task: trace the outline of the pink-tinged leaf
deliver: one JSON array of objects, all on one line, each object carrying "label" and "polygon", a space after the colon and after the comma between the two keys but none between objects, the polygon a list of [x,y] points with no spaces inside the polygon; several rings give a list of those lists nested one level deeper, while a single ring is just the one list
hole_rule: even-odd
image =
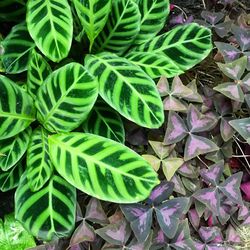
[{"label": "pink-tinged leaf", "polygon": [[242,51],[245,51],[250,49],[250,35],[249,31],[248,31],[245,29],[239,28],[238,26],[234,25],[232,28],[232,30],[234,34],[236,39],[240,46]]},{"label": "pink-tinged leaf", "polygon": [[219,150],[218,146],[215,143],[208,139],[207,138],[195,135],[191,134],[193,135],[189,135],[186,142],[184,153],[184,161],[188,161],[200,155]]},{"label": "pink-tinged leaf", "polygon": [[187,108],[187,104],[186,106],[185,103],[172,96],[167,96],[169,97],[166,97],[163,101],[164,110],[169,111],[186,112]]},{"label": "pink-tinged leaf", "polygon": [[188,131],[184,122],[182,119],[176,112],[171,111],[169,112],[167,128],[164,140],[164,144],[168,145],[173,144],[180,141],[184,138],[185,138],[188,132]]},{"label": "pink-tinged leaf", "polygon": [[248,216],[247,217],[243,222],[242,225],[245,225],[250,226],[250,215]]},{"label": "pink-tinged leaf", "polygon": [[227,242],[235,244],[236,243],[241,243],[241,240],[239,235],[235,229],[229,224],[226,231],[226,240]]},{"label": "pink-tinged leaf", "polygon": [[193,249],[198,250],[205,250],[206,244],[196,241],[194,241],[194,244],[195,248]]},{"label": "pink-tinged leaf", "polygon": [[70,247],[74,246],[86,241],[91,242],[95,240],[95,237],[94,228],[88,224],[84,219],[79,226],[77,228],[73,234],[70,240]]},{"label": "pink-tinged leaf", "polygon": [[203,101],[202,97],[201,96],[198,92],[197,87],[196,81],[195,79],[191,81],[187,86],[191,91],[192,89],[192,93],[191,94],[184,97],[182,98],[188,101],[193,102],[202,103]]},{"label": "pink-tinged leaf", "polygon": [[219,187],[220,191],[233,202],[236,204],[243,204],[240,190],[240,186],[243,173],[241,172],[237,172],[239,173],[234,174],[226,179]]},{"label": "pink-tinged leaf", "polygon": [[174,149],[175,145],[171,145],[167,146],[162,143],[163,142],[153,141],[149,141],[150,146],[152,147],[154,151],[160,159],[164,159],[170,155],[170,154]]},{"label": "pink-tinged leaf", "polygon": [[222,84],[217,85],[219,86],[214,87],[214,91],[215,90],[221,93],[231,99],[240,102],[244,102],[244,94],[240,86],[235,83],[224,83]]},{"label": "pink-tinged leaf", "polygon": [[222,54],[224,59],[226,63],[229,62],[231,62],[239,58],[241,51],[237,49],[237,48],[230,44],[221,42],[215,42],[215,44],[217,48]]},{"label": "pink-tinged leaf", "polygon": [[137,242],[139,241],[135,238],[133,238],[129,244],[129,245],[126,246],[126,249],[133,250],[149,250],[152,244],[152,238],[153,234],[151,232],[150,234],[145,241],[141,242]]},{"label": "pink-tinged leaf", "polygon": [[231,115],[232,113],[232,104],[230,100],[223,95],[219,93],[216,93],[213,98],[214,104],[216,110],[222,117],[226,115]]},{"label": "pink-tinged leaf", "polygon": [[224,14],[221,12],[216,13],[214,12],[206,11],[202,11],[201,15],[202,17],[203,18],[209,23],[212,25],[215,25],[216,24],[224,18]]},{"label": "pink-tinged leaf", "polygon": [[198,231],[201,238],[205,243],[208,243],[214,240],[217,235],[221,233],[219,228],[217,227],[207,227],[201,226],[203,227],[200,227],[199,231]]},{"label": "pink-tinged leaf", "polygon": [[229,119],[225,118],[221,118],[220,129],[221,136],[225,142],[226,142],[231,139],[234,133],[234,131],[230,124],[229,123]]},{"label": "pink-tinged leaf", "polygon": [[156,172],[159,170],[161,164],[161,160],[153,155],[142,155],[142,156],[152,167]]},{"label": "pink-tinged leaf", "polygon": [[221,71],[227,76],[231,79],[236,80],[241,80],[242,75],[243,75],[246,68],[247,62],[247,58],[244,56],[240,58],[236,60],[235,60],[232,62],[224,64],[220,63],[217,63]]},{"label": "pink-tinged leaf", "polygon": [[156,231],[155,236],[153,242],[154,245],[163,245],[165,244],[167,240],[165,235],[163,231],[160,229]]},{"label": "pink-tinged leaf", "polygon": [[210,130],[215,124],[215,119],[214,119],[209,116],[204,115],[200,113],[194,105],[190,104],[188,110],[187,118],[187,122],[190,132],[201,132]]},{"label": "pink-tinged leaf", "polygon": [[224,225],[227,223],[230,218],[230,208],[232,208],[226,205],[222,205],[224,206],[220,206],[219,211],[219,213],[218,218],[221,224]]},{"label": "pink-tinged leaf", "polygon": [[204,215],[205,211],[207,208],[205,204],[203,203],[202,203],[196,199],[194,201],[196,211],[200,218],[201,217]]},{"label": "pink-tinged leaf", "polygon": [[167,200],[172,193],[173,192],[174,184],[173,182],[166,181],[162,181],[158,186],[154,188],[149,197],[147,202],[148,204],[152,204],[157,205],[166,200]]},{"label": "pink-tinged leaf", "polygon": [[122,219],[114,224],[110,224],[102,228],[98,229],[95,231],[96,233],[97,234],[106,241],[111,244],[120,245],[125,245],[128,239],[131,234],[131,230],[129,225],[125,219]]},{"label": "pink-tinged leaf", "polygon": [[170,92],[169,83],[167,79],[167,78],[162,76],[158,82],[157,84],[157,88],[160,95],[160,96],[164,97],[163,96],[169,95]]},{"label": "pink-tinged leaf", "polygon": [[174,191],[180,194],[185,196],[186,195],[186,191],[184,186],[182,182],[180,177],[179,176],[175,174],[172,178],[171,181],[172,182],[174,183]]},{"label": "pink-tinged leaf", "polygon": [[233,250],[235,249],[228,247],[230,246],[225,246],[222,244],[210,244],[206,246],[206,250]]},{"label": "pink-tinged leaf", "polygon": [[184,85],[181,80],[179,76],[177,76],[173,79],[171,91],[171,95],[179,97],[181,97],[181,98],[189,95],[193,93],[193,91]]},{"label": "pink-tinged leaf", "polygon": [[242,183],[240,186],[240,188],[244,194],[244,195],[243,197],[245,201],[250,201],[250,182],[248,181],[249,182]]},{"label": "pink-tinged leaf", "polygon": [[240,206],[238,213],[238,220],[245,220],[247,217],[248,215],[249,217],[250,213],[249,207],[248,207],[244,204]]},{"label": "pink-tinged leaf", "polygon": [[138,203],[134,204],[124,205],[122,205],[120,207],[127,220],[130,222],[135,220],[144,215],[150,208],[151,207]]},{"label": "pink-tinged leaf", "polygon": [[182,158],[167,158],[162,161],[162,166],[163,172],[168,182],[169,181],[170,181],[176,172],[181,166],[184,162]]},{"label": "pink-tinged leaf", "polygon": [[199,176],[199,172],[197,168],[192,165],[191,161],[187,161],[186,163],[185,161],[183,165],[182,163],[182,166],[178,169],[178,173],[185,177],[193,179],[197,178]]},{"label": "pink-tinged leaf", "polygon": [[242,80],[242,85],[245,86],[248,91],[250,91],[250,73],[248,73]]},{"label": "pink-tinged leaf", "polygon": [[189,204],[189,198],[180,197],[178,198],[174,198],[168,201],[163,203],[162,205],[155,208],[158,223],[165,234],[168,238],[172,239],[175,235],[179,225],[181,216],[187,208]]},{"label": "pink-tinged leaf", "polygon": [[224,161],[219,161],[221,162],[216,163],[209,167],[209,169],[202,169],[200,172],[201,177],[208,183],[213,185],[216,186],[219,184],[220,180],[221,177],[223,172],[224,166]]},{"label": "pink-tinged leaf", "polygon": [[207,206],[207,207],[213,214],[218,215],[219,213],[220,200],[219,195],[217,188],[206,188],[196,191],[193,195],[193,197]]},{"label": "pink-tinged leaf", "polygon": [[196,210],[197,209],[190,209],[188,212],[188,217],[190,222],[195,229],[196,230],[198,230],[200,223],[200,218]]},{"label": "pink-tinged leaf", "polygon": [[229,123],[242,137],[246,140],[250,138],[250,118],[245,118],[241,119],[238,119],[230,121]]},{"label": "pink-tinged leaf", "polygon": [[85,217],[86,219],[96,223],[103,224],[108,224],[108,219],[105,212],[104,211],[101,204],[99,200],[94,198],[91,198],[87,206],[86,211]]}]

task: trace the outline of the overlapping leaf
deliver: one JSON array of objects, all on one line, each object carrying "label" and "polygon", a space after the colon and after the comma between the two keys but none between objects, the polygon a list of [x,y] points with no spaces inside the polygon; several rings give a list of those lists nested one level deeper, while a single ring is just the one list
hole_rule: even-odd
[{"label": "overlapping leaf", "polygon": [[34,130],[31,139],[28,149],[27,154],[27,177],[31,191],[38,191],[47,182],[51,175],[53,170],[53,166],[52,165],[49,157],[48,146],[48,135],[45,129],[38,127],[38,128]]},{"label": "overlapping leaf", "polygon": [[9,73],[14,74],[23,72],[23,71],[27,70],[27,66],[28,64],[30,54],[35,45],[31,38],[27,29],[26,23],[20,23],[12,28],[11,32],[8,35],[1,43],[4,49],[4,53],[1,57],[2,62],[6,72]]},{"label": "overlapping leaf", "polygon": [[34,50],[33,49],[28,65],[27,82],[27,86],[28,92],[31,96],[35,97],[39,88],[40,87],[51,72],[51,70],[50,66],[44,58],[38,53]]},{"label": "overlapping leaf", "polygon": [[139,125],[150,128],[157,128],[162,125],[164,118],[162,101],[161,100],[156,87],[154,81],[147,76],[140,68],[134,65],[124,58],[119,57],[113,54],[104,52],[96,55],[88,55],[85,60],[85,64],[89,71],[98,79],[99,85],[99,93],[104,100],[121,114],[128,119],[131,120]]},{"label": "overlapping leaf", "polygon": [[50,156],[55,167],[60,174],[70,183],[87,194],[98,198],[104,200],[121,203],[130,203],[143,200],[148,196],[154,186],[159,182],[155,173],[149,164],[142,158],[134,152],[121,144],[96,135],[80,133],[69,133],[50,136],[49,138]]},{"label": "overlapping leaf", "polygon": [[167,33],[157,36],[153,39],[139,46],[135,50],[128,54],[127,58],[137,65],[141,67],[150,77],[155,78],[162,76],[162,75],[168,78],[178,75],[191,68],[205,58],[210,52],[212,48],[211,41],[211,31],[194,23],[191,24],[178,26]]},{"label": "overlapping leaf", "polygon": [[37,96],[36,103],[35,102],[38,112],[37,117],[44,127],[51,132],[61,131],[63,132],[72,130],[79,126],[89,113],[93,106],[98,94],[97,83],[95,80],[87,71],[83,66],[77,63],[70,63],[55,71],[50,75],[39,89]]},{"label": "overlapping leaf", "polygon": [[29,32],[34,41],[35,41],[36,45],[43,54],[54,62],[58,62],[67,56],[71,47],[71,45],[73,34],[73,20],[71,12],[70,7],[67,0],[29,0],[27,4],[27,8],[26,19]]},{"label": "overlapping leaf", "polygon": [[0,102],[0,140],[6,139],[16,135],[21,132],[29,126],[31,122],[35,120],[34,118],[35,114],[35,110],[32,99],[22,88],[18,86],[12,81],[6,77],[0,74],[0,91],[1,95]]},{"label": "overlapping leaf", "polygon": [[97,101],[94,106],[86,121],[84,121],[83,126],[84,131],[90,133],[96,134],[105,137],[119,142],[124,143],[125,139],[125,132],[124,128],[123,123],[119,114],[114,110],[107,105],[102,101]]},{"label": "overlapping leaf", "polygon": [[138,3],[138,7],[140,11],[141,14],[140,31],[136,38],[133,42],[135,44],[141,44],[153,38],[164,26],[170,10],[169,5],[169,1],[163,0],[152,0],[146,1],[140,0]]},{"label": "overlapping leaf", "polygon": [[26,10],[24,1],[8,0],[1,0],[0,5],[0,19],[6,21],[13,21],[15,22],[23,20],[25,16],[25,12]]},{"label": "overlapping leaf", "polygon": [[26,151],[28,147],[28,145],[30,138],[31,132],[32,132],[30,128],[27,128],[26,130],[20,133],[14,137],[4,140],[0,141],[0,167],[3,171],[7,171],[8,170],[12,167],[19,161]]},{"label": "overlapping leaf", "polygon": [[106,24],[104,28],[95,41],[93,45],[93,51],[97,52],[105,50],[119,54],[121,54],[128,49],[132,42],[135,38],[139,31],[140,27],[140,19],[141,19],[139,10],[137,4],[132,0],[117,0],[112,2],[112,6],[111,11]]},{"label": "overlapping leaf", "polygon": [[50,240],[69,236],[74,228],[75,222],[76,189],[72,186],[61,177],[54,175],[45,187],[36,192],[32,192],[30,189],[26,174],[25,172],[20,180],[20,184],[17,189],[15,195],[15,216],[24,226],[31,233],[38,238],[49,242]]},{"label": "overlapping leaf", "polygon": [[109,13],[111,8],[112,1],[110,0],[74,0],[74,4],[79,18],[81,22],[83,28],[87,35],[90,42],[90,51],[91,49],[93,44],[96,37],[97,37],[104,27],[108,18]]},{"label": "overlapping leaf", "polygon": [[250,143],[250,118],[243,118],[241,119],[237,119],[229,122],[229,123],[243,138],[248,141],[249,145]]}]

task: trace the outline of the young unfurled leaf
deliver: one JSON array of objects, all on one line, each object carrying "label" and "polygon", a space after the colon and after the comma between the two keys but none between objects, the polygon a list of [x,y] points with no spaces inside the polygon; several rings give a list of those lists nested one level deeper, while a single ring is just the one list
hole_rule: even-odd
[{"label": "young unfurled leaf", "polygon": [[103,224],[108,224],[108,219],[106,213],[105,213],[99,200],[94,198],[91,198],[87,206],[85,215],[85,219],[89,220],[96,223]]},{"label": "young unfurled leaf", "polygon": [[176,112],[171,111],[169,112],[167,128],[166,133],[164,139],[164,143],[167,145],[173,144],[180,141],[184,138],[185,138],[188,132],[187,128],[183,120],[182,119]]},{"label": "young unfurled leaf", "polygon": [[32,131],[30,127],[28,127],[28,128],[14,137],[4,140],[0,141],[0,168],[4,171],[6,171],[13,167],[22,157],[25,153],[28,147],[29,142],[31,133]]},{"label": "young unfurled leaf", "polygon": [[200,172],[201,177],[207,181],[210,185],[210,183],[214,185],[214,186],[218,186],[219,183],[223,172],[224,166],[224,161],[219,161],[221,162],[218,162],[209,167],[209,169],[202,169]]},{"label": "young unfurled leaf", "polygon": [[209,116],[204,115],[197,110],[194,105],[190,104],[188,110],[187,118],[187,122],[189,129],[190,132],[198,132],[209,131],[215,124],[215,119],[213,119]]},{"label": "young unfurled leaf", "polygon": [[176,198],[169,200],[161,205],[155,208],[157,219],[160,226],[163,231],[167,236],[168,238],[172,239],[175,235],[177,231],[180,221],[180,217],[184,212],[187,208],[189,203],[189,199],[188,198],[180,197],[181,198]]},{"label": "young unfurled leaf", "polygon": [[177,170],[181,167],[184,162],[185,161],[181,158],[169,158],[162,160],[162,168],[165,176],[168,181],[170,181],[174,175]]},{"label": "young unfurled leaf", "polygon": [[193,195],[193,197],[197,199],[198,201],[203,203],[204,204],[216,215],[220,214],[219,213],[220,200],[219,193],[217,188],[206,188],[196,191]]},{"label": "young unfurled leaf", "polygon": [[244,118],[242,119],[238,119],[230,121],[229,123],[242,137],[246,140],[248,140],[250,137],[250,118]]},{"label": "young unfurled leaf", "polygon": [[187,161],[196,157],[202,154],[204,154],[215,151],[219,149],[217,145],[215,143],[208,139],[207,138],[195,135],[191,134],[193,135],[189,135],[186,142],[184,154],[184,161]]},{"label": "young unfurled leaf", "polygon": [[117,223],[111,224],[110,224],[102,228],[96,230],[95,232],[103,238],[103,239],[112,244],[119,245],[125,245],[131,233],[131,230],[128,223],[125,219],[121,219],[123,220],[119,220]]},{"label": "young unfurled leaf", "polygon": [[221,192],[233,202],[236,204],[243,204],[240,189],[240,185],[243,173],[241,172],[237,172],[239,173],[234,174],[226,179],[223,183],[219,185],[219,188]]}]

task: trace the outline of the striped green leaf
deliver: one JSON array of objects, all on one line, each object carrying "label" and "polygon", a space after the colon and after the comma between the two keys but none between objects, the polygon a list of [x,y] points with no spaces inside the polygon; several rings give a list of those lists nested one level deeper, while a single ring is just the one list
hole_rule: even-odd
[{"label": "striped green leaf", "polygon": [[29,61],[28,67],[27,78],[27,85],[28,93],[35,99],[38,89],[42,84],[51,72],[51,70],[50,66],[44,58],[38,53],[34,50],[32,51],[31,57]]},{"label": "striped green leaf", "polygon": [[77,13],[78,16],[81,22],[83,28],[87,35],[90,42],[90,50],[91,50],[93,43],[95,39],[102,30],[104,27],[108,18],[108,15],[110,11],[112,0],[73,0]]},{"label": "striped green leaf", "polygon": [[138,6],[141,13],[141,20],[140,31],[135,40],[133,43],[136,44],[142,44],[155,37],[155,36],[164,26],[170,11],[169,2],[169,0],[139,0]]},{"label": "striped green leaf", "polygon": [[29,0],[27,4],[27,17],[26,17],[28,29],[32,38],[35,41],[36,45],[43,54],[51,60],[55,62],[58,62],[64,58],[66,58],[70,50],[73,36],[73,20],[70,7],[67,0]]},{"label": "striped green leaf", "polygon": [[43,127],[39,127],[33,131],[30,143],[28,148],[27,155],[27,178],[29,182],[30,189],[33,191],[37,191],[42,188],[47,181],[48,181],[51,176],[53,169],[50,159],[48,149],[48,134],[45,129],[41,128]]},{"label": "striped green leaf", "polygon": [[138,33],[140,29],[140,13],[137,4],[132,0],[117,0],[113,1],[110,15],[106,24],[104,28],[95,41],[93,45],[94,52],[99,52],[104,50],[116,53],[121,54],[128,49]]},{"label": "striped green leaf", "polygon": [[27,180],[26,171],[22,176],[18,187],[15,194],[15,216],[18,221],[21,222],[26,229],[39,239],[47,241],[69,236],[74,228],[75,222],[76,194],[75,188],[73,187],[62,178],[58,176],[54,175],[46,186],[37,192],[33,192],[30,190],[28,180]]},{"label": "striped green leaf", "polygon": [[157,128],[161,126],[164,120],[163,105],[160,96],[153,80],[146,75],[138,66],[134,65],[124,58],[119,57],[114,54],[105,52],[100,54],[86,56],[85,63],[90,72],[99,80],[99,93],[104,100],[112,107],[118,111],[123,116],[139,125],[150,128]]},{"label": "striped green leaf", "polygon": [[18,186],[20,179],[24,171],[24,169],[22,165],[23,164],[19,162],[13,167],[9,170],[8,171],[4,171],[0,170],[0,189],[2,192],[6,192],[15,188]]},{"label": "striped green leaf", "polygon": [[27,70],[27,67],[29,59],[30,54],[35,45],[31,38],[27,29],[26,23],[22,23],[13,27],[11,31],[8,35],[1,43],[3,47],[4,51],[4,54],[0,57],[2,58],[2,62],[6,72],[9,73],[13,74],[20,73]]},{"label": "striped green leaf", "polygon": [[49,137],[49,146],[51,159],[57,171],[71,184],[85,193],[103,200],[120,203],[132,203],[143,200],[148,197],[153,187],[159,183],[157,175],[147,161],[128,148],[121,144],[97,135],[80,133],[69,133],[67,134],[58,134]]},{"label": "striped green leaf", "polygon": [[38,111],[37,118],[49,132],[65,132],[73,130],[80,125],[87,116],[93,106],[98,94],[97,83],[93,77],[89,74],[83,66],[77,63],[70,63],[55,71],[46,79],[43,85],[39,88],[35,104]]},{"label": "striped green leaf", "polygon": [[8,21],[8,22],[12,21],[17,22],[23,20],[25,17],[26,8],[25,5],[25,1],[19,0],[21,1],[15,0],[1,0],[0,3],[0,20]]},{"label": "striped green leaf", "polygon": [[[147,74],[153,78],[160,77],[161,75],[170,78],[180,74],[191,68],[208,56],[212,48],[211,37],[211,30],[194,23],[190,24],[178,26],[172,30],[164,34],[157,36],[153,39],[135,48],[135,50],[128,54],[127,58],[135,64],[141,67]],[[163,63],[167,62],[167,64]]]},{"label": "striped green leaf", "polygon": [[35,110],[32,99],[24,90],[9,79],[7,77],[0,75],[0,91],[1,95],[0,102],[0,140],[6,139],[16,135],[21,132],[29,126],[31,122],[35,120],[34,115],[35,117]]},{"label": "striped green leaf", "polygon": [[20,133],[14,137],[4,140],[0,141],[0,167],[3,171],[7,171],[8,170],[12,167],[19,161],[26,151],[28,147],[29,142],[31,133],[32,131],[30,127],[24,131]]},{"label": "striped green leaf", "polygon": [[125,141],[125,132],[122,120],[119,114],[114,110],[107,105],[102,101],[98,101],[95,105],[88,118],[83,124],[83,128],[85,132],[91,133],[105,137],[119,142],[124,143]]}]

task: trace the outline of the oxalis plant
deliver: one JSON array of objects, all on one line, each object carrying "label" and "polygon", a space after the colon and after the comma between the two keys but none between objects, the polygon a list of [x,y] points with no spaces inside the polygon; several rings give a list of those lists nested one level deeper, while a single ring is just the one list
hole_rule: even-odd
[{"label": "oxalis plant", "polygon": [[20,21],[1,42],[1,61],[3,68],[0,78],[0,177],[1,191],[7,191],[17,187],[15,194],[15,217],[33,236],[46,241],[69,236],[75,227],[76,189],[101,200],[119,203],[134,203],[146,199],[159,182],[157,174],[146,160],[124,145],[125,134],[122,122],[125,118],[143,127],[152,129],[161,127],[164,121],[164,108],[155,82],[162,76],[172,78],[188,70],[206,57],[212,49],[210,30],[194,23],[177,27],[165,33],[164,27],[169,13],[169,2],[165,0],[71,0],[35,0],[25,1],[3,0],[0,5],[6,6],[6,11],[16,4],[21,5],[19,13],[12,9],[11,16],[14,21]]}]

